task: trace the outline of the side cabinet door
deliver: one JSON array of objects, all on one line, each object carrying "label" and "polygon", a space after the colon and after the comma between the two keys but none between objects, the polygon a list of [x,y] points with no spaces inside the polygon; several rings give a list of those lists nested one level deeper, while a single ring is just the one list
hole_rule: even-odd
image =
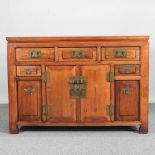
[{"label": "side cabinet door", "polygon": [[70,97],[70,92],[69,94],[70,86],[69,81],[70,77],[75,76],[76,72],[76,67],[72,66],[48,66],[47,65],[46,70],[49,74],[50,77],[48,82],[46,84],[46,91],[47,101],[48,110],[47,121],[76,121],[76,100]]},{"label": "side cabinet door", "polygon": [[41,82],[39,81],[18,81],[18,107],[19,121],[40,121],[41,119]]},{"label": "side cabinet door", "polygon": [[86,94],[85,98],[81,98],[81,120],[84,121],[110,121],[110,116],[106,114],[108,113],[106,111],[108,105],[110,105],[110,84],[111,83],[107,82],[106,74],[110,71],[110,66],[108,65],[103,65],[101,66],[83,66],[81,75],[85,77],[87,82],[86,85]]},{"label": "side cabinet door", "polygon": [[139,81],[116,81],[115,88],[116,95],[115,93],[116,102],[115,105],[116,103],[115,119],[118,121],[135,121],[139,119],[138,117],[139,107]]}]

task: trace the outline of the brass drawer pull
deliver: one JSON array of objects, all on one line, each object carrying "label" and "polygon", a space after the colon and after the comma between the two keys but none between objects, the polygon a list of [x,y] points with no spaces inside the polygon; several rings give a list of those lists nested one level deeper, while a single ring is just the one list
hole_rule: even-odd
[{"label": "brass drawer pull", "polygon": [[115,51],[114,54],[116,58],[125,58],[127,56],[127,52],[125,51]]},{"label": "brass drawer pull", "polygon": [[41,51],[30,51],[28,54],[30,58],[40,58],[41,56]]},{"label": "brass drawer pull", "polygon": [[27,95],[32,95],[35,89],[31,88],[25,88],[24,90]]},{"label": "brass drawer pull", "polygon": [[33,70],[34,69],[29,68],[25,68],[24,71],[26,74],[27,75],[28,75],[32,74]]},{"label": "brass drawer pull", "polygon": [[132,73],[131,69],[128,67],[124,67],[122,71],[124,74],[128,74]]},{"label": "brass drawer pull", "polygon": [[133,89],[129,87],[123,87],[121,91],[122,91],[123,94],[130,94],[131,93]]},{"label": "brass drawer pull", "polygon": [[71,51],[72,58],[83,58],[84,56],[84,52],[82,51]]}]

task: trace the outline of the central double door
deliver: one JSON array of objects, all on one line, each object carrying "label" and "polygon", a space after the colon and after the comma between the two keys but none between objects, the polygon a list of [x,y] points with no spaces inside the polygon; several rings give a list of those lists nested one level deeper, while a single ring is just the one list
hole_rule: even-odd
[{"label": "central double door", "polygon": [[[106,107],[110,105],[110,82],[107,81],[107,74],[110,70],[110,65],[98,65],[94,66],[46,66],[46,71],[50,76],[49,81],[45,84],[46,98],[46,103],[48,107],[49,111],[48,115],[46,117],[46,121],[110,121],[111,117],[107,114],[106,109],[108,108]],[[70,81],[73,77],[83,77],[85,80],[85,91],[84,96],[78,97],[72,96],[71,91],[71,85],[72,85]]]}]

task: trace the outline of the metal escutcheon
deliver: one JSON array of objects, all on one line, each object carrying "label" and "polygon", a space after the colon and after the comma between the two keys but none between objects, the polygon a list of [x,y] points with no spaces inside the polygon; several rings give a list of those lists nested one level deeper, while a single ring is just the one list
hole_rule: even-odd
[{"label": "metal escutcheon", "polygon": [[25,88],[24,90],[27,95],[32,95],[35,89],[33,88]]},{"label": "metal escutcheon", "polygon": [[129,87],[123,87],[121,91],[122,91],[123,94],[130,94],[131,93],[133,89]]}]

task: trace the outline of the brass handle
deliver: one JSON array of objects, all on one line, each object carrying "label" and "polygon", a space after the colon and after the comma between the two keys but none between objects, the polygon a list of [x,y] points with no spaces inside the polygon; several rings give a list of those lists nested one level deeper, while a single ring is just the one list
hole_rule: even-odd
[{"label": "brass handle", "polygon": [[32,74],[32,70],[33,71],[31,68],[26,68],[25,67],[24,72],[28,75]]},{"label": "brass handle", "polygon": [[28,54],[30,58],[40,58],[41,56],[41,51],[30,51]]},{"label": "brass handle", "polygon": [[124,69],[123,67],[123,73],[126,74],[130,74],[131,73],[131,69],[129,67],[125,67]]},{"label": "brass handle", "polygon": [[25,88],[24,90],[27,95],[32,95],[34,91],[34,89],[32,88]]},{"label": "brass handle", "polygon": [[84,56],[84,52],[82,51],[71,51],[72,58],[83,58]]},{"label": "brass handle", "polygon": [[125,58],[127,56],[127,52],[125,51],[115,51],[114,54],[116,58]]},{"label": "brass handle", "polygon": [[121,91],[122,91],[123,94],[130,94],[132,92],[132,88],[128,87],[123,87]]}]

